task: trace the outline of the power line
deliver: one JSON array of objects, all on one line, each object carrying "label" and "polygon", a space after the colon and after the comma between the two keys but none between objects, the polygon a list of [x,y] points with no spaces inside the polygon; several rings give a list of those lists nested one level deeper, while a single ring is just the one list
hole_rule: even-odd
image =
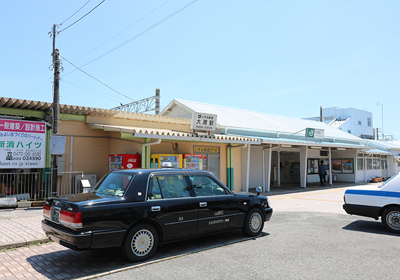
[{"label": "power line", "polygon": [[147,17],[154,12],[163,6],[171,0],[168,0],[162,4],[144,16],[118,33],[109,39],[98,46],[87,53],[83,55],[74,61],[75,62],[79,60],[89,54],[96,50],[116,37],[130,28],[142,20]]},{"label": "power line", "polygon": [[83,86],[77,84],[66,80],[64,79],[63,79],[60,81],[66,83],[70,85],[81,89],[95,94],[109,99],[117,102],[120,103],[120,100],[115,99],[110,97],[110,96],[105,93],[102,93],[98,91],[93,90]]},{"label": "power line", "polygon": [[90,0],[88,1],[79,9],[73,14],[61,23],[60,22],[60,26],[72,17],[77,13],[85,6],[90,2]]},{"label": "power line", "polygon": [[[81,67],[87,66],[88,65],[94,62],[116,50],[127,44],[133,40],[143,35],[156,27],[169,19],[180,12],[187,8],[194,3],[198,1],[196,0],[193,1],[187,4],[178,10],[170,14],[158,22],[149,27],[143,31],[132,38],[124,42],[110,50],[104,54],[80,66]],[[64,76],[71,73],[72,71],[67,73]]]},{"label": "power line", "polygon": [[50,77],[38,87],[36,89],[26,96],[26,98],[27,98],[37,91],[38,90],[44,85],[49,82],[49,79],[51,82],[52,77]]},{"label": "power line", "polygon": [[71,62],[62,56],[61,56],[62,58],[77,69],[79,70],[90,77],[99,82],[110,89],[119,94],[133,101],[134,101],[134,100],[123,94],[115,90],[109,86],[102,82],[96,78],[92,76],[86,72],[76,66]]},{"label": "power line", "polygon": [[78,22],[89,14],[103,3],[106,1],[104,0],[101,2],[91,10],[83,16],[76,21],[65,28],[61,30],[58,32],[57,32],[58,34],[67,29]]}]

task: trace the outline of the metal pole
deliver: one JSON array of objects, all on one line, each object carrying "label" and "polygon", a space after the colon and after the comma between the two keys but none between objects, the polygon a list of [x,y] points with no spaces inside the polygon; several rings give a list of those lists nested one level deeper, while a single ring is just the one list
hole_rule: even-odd
[{"label": "metal pole", "polygon": [[384,138],[384,117],[383,104],[381,104],[382,106],[382,140],[386,140]]},{"label": "metal pole", "polygon": [[155,114],[158,115],[160,111],[160,89],[156,89],[156,93],[155,108]]}]

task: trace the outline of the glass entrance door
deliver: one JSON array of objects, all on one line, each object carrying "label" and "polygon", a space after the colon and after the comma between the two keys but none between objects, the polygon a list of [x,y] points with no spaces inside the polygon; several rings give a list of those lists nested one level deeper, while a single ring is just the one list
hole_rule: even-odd
[{"label": "glass entrance door", "polygon": [[203,156],[203,164],[202,169],[210,172],[219,179],[219,174],[220,160],[219,155],[209,154],[202,154]]}]

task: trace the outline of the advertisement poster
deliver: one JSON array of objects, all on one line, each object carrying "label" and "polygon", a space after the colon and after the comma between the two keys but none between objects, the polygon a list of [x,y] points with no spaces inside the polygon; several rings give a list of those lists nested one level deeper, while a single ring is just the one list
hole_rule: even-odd
[{"label": "advertisement poster", "polygon": [[353,173],[353,159],[344,159],[342,160],[343,168],[343,173]]},{"label": "advertisement poster", "polygon": [[333,159],[332,162],[332,172],[335,173],[341,173],[342,171],[342,163],[341,159]]},{"label": "advertisement poster", "polygon": [[28,121],[12,120],[1,119],[0,122],[0,169],[21,168],[45,168],[46,127],[45,123]]}]

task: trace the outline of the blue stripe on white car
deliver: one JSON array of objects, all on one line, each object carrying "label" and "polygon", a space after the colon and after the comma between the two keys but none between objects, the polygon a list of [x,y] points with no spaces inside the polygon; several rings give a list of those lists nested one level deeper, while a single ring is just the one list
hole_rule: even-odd
[{"label": "blue stripe on white car", "polygon": [[390,192],[371,190],[346,190],[346,194],[364,195],[369,196],[383,196],[386,192],[386,196],[389,197],[399,197],[399,192]]}]

